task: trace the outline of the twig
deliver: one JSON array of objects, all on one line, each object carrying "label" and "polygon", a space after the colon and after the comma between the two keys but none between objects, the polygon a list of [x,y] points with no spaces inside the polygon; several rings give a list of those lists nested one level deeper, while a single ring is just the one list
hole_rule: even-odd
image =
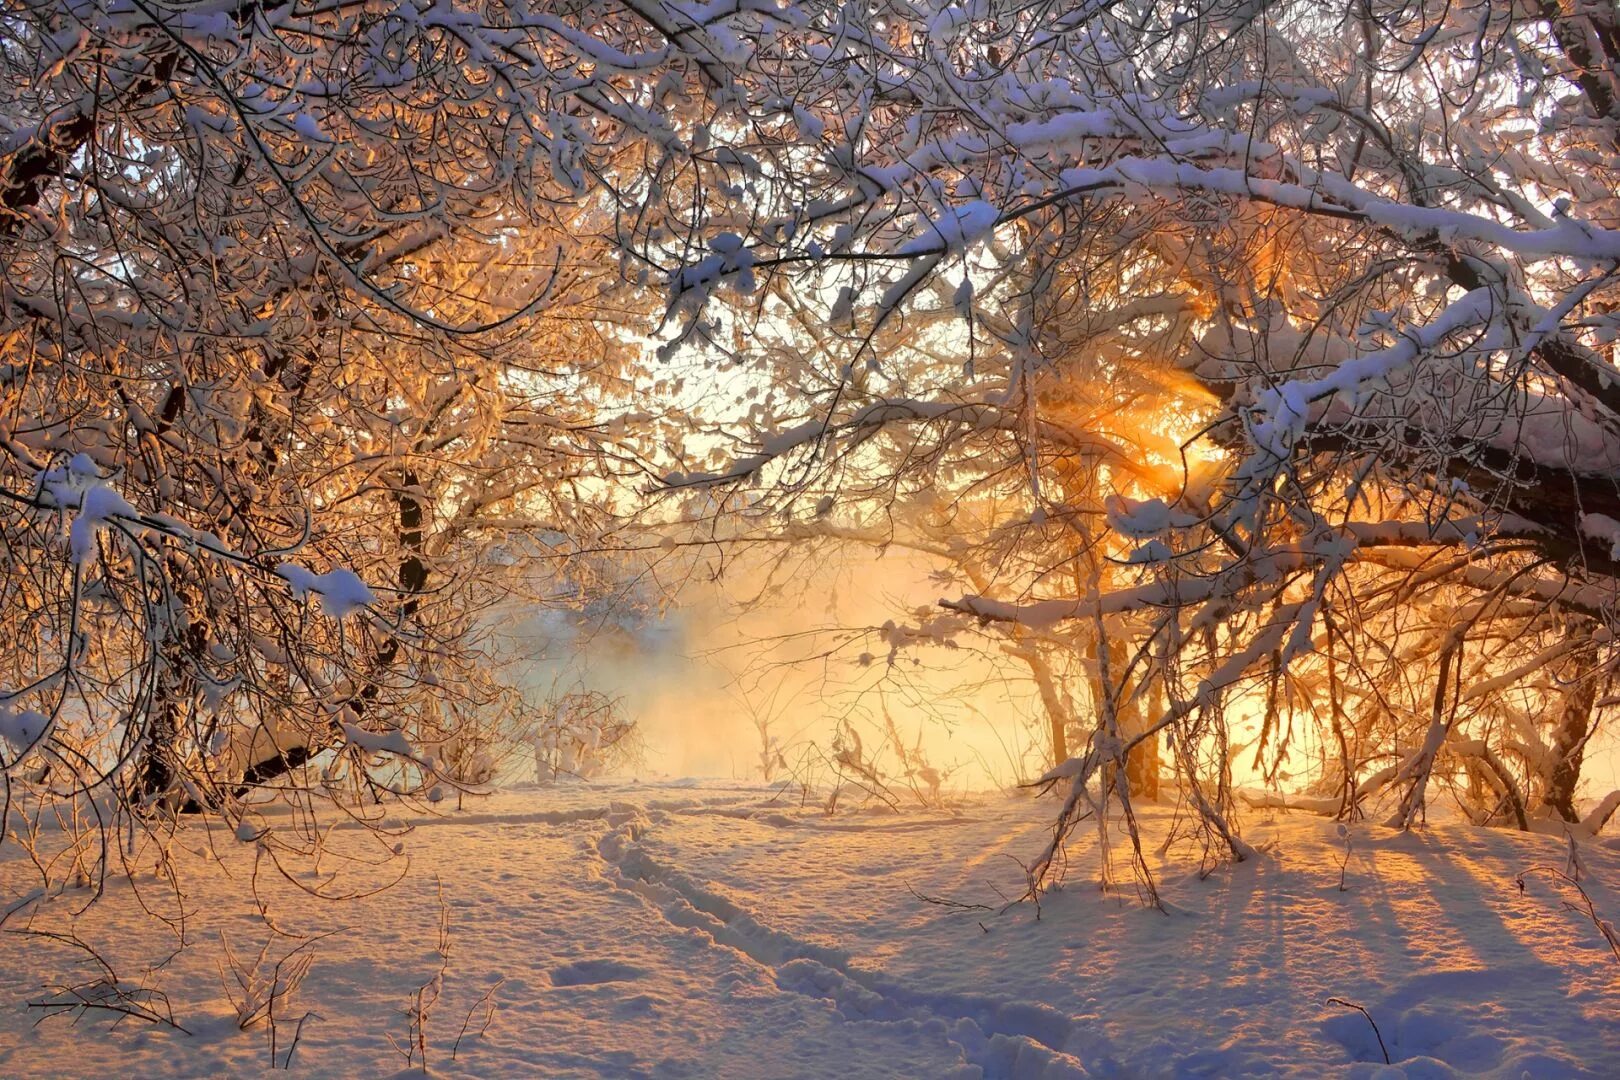
[{"label": "twig", "polygon": [[[290,1071],[292,1058],[301,1039],[302,1029],[306,1021],[312,1018],[317,1019],[324,1019],[317,1013],[310,1011],[301,1016],[296,1023],[293,1039],[280,1066],[282,1069]],[[274,1061],[271,1062],[274,1068]]]},{"label": "twig", "polygon": [[949,898],[932,896],[920,893],[907,882],[906,887],[913,897],[923,902],[943,907],[953,911],[995,911],[996,909],[988,905],[977,903],[968,903],[955,900]]},{"label": "twig", "polygon": [[161,991],[144,987],[127,989],[112,967],[96,950],[74,935],[28,928],[8,932],[38,936],[80,949],[103,973],[95,979],[74,985],[53,984],[45,987],[56,995],[48,1000],[28,1002],[28,1008],[41,1010],[43,1014],[35,1024],[60,1013],[77,1012],[81,1015],[91,1010],[99,1010],[139,1019],[191,1035],[190,1031],[176,1021],[167,995]]},{"label": "twig", "polygon": [[455,1060],[462,1040],[468,1032],[473,1015],[481,1006],[485,1007],[484,1017],[478,1030],[475,1034],[480,1037],[486,1032],[493,1019],[495,1008],[493,997],[506,980],[503,976],[487,990],[473,1005],[469,1010],[462,1026],[452,1046],[451,1059]]},{"label": "twig", "polygon": [[1521,893],[1526,892],[1526,879],[1533,874],[1543,874],[1554,880],[1554,884],[1561,884],[1573,890],[1580,898],[1579,904],[1561,898],[1561,903],[1566,909],[1586,916],[1601,934],[1617,961],[1620,961],[1620,934],[1612,922],[1600,916],[1591,897],[1575,877],[1558,868],[1547,865],[1539,865],[1530,867],[1516,875],[1515,880]]},{"label": "twig", "polygon": [[1379,1028],[1366,1008],[1359,1004],[1337,997],[1329,997],[1326,1002],[1358,1011],[1366,1018],[1377,1039],[1385,1064],[1391,1064],[1391,1059],[1387,1047],[1382,1038]]}]

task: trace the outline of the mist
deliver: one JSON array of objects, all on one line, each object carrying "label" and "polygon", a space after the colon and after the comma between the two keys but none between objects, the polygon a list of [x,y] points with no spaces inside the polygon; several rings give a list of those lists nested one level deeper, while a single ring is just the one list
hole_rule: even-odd
[{"label": "mist", "polygon": [[779,755],[772,780],[830,778],[825,752],[841,726],[854,731],[870,753],[881,745],[890,766],[897,764],[893,736],[945,777],[947,789],[974,790],[1017,784],[1047,767],[1038,727],[1045,722],[1032,686],[1000,654],[976,641],[891,650],[883,639],[884,626],[934,604],[940,593],[937,562],[915,552],[847,546],[817,552],[811,567],[767,550],[728,559],[723,574],[697,564],[686,574],[675,604],[637,618],[595,619],[561,609],[531,609],[502,636],[502,653],[521,667],[524,689],[542,697],[552,686],[595,689],[619,697],[637,726],[641,749],[636,771],[649,778],[763,779],[764,754]]}]

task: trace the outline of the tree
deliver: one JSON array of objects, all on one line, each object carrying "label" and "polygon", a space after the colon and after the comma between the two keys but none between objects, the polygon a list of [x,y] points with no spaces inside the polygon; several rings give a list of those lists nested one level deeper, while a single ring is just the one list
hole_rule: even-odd
[{"label": "tree", "polygon": [[[508,2],[373,7],[258,3],[210,13],[140,1],[133,6],[23,4],[6,24],[9,136],[0,157],[5,344],[3,461],[18,647],[6,657],[8,773],[118,786],[123,807],[211,805],[337,752],[361,790],[417,769],[406,728],[440,725],[447,681],[471,708],[494,690],[472,672],[480,586],[502,561],[481,544],[495,525],[549,535],[601,534],[636,476],[677,492],[730,488],[708,506],[800,520],[847,505],[927,524],[903,506],[943,480],[942,509],[1001,507],[982,531],[997,587],[954,599],[896,641],[934,640],[979,623],[1095,641],[1095,724],[1046,778],[1067,785],[1066,828],[1105,778],[1158,735],[1213,845],[1242,858],[1231,753],[1252,710],[1263,771],[1278,779],[1290,753],[1336,746],[1340,813],[1390,791],[1396,824],[1419,822],[1435,787],[1453,786],[1483,820],[1573,816],[1577,771],[1613,661],[1608,614],[1620,561],[1616,57],[1620,36],[1609,12],[1540,5],[1229,3],[1058,6],[787,3],[700,7],[632,0],[538,10]],[[743,368],[754,382],[733,404],[658,404],[618,370],[640,334],[716,373]],[[1538,687],[1532,660],[1551,648],[1561,682]],[[1552,696],[1561,706],[1551,733],[1534,716]],[[604,422],[602,404],[629,405],[622,429]],[[1129,814],[1129,785],[1104,785]]]},{"label": "tree", "polygon": [[[964,617],[1040,628],[1135,615],[1147,626],[1103,678],[1111,697],[1139,701],[1160,686],[1169,702],[1138,734],[1121,737],[1105,706],[1090,745],[1047,777],[1071,789],[1063,820],[1072,823],[1090,779],[1156,732],[1171,732],[1186,794],[1218,843],[1241,858],[1230,779],[1231,720],[1258,698],[1262,747],[1280,754],[1292,722],[1315,709],[1318,736],[1342,734],[1351,685],[1378,701],[1363,725],[1380,739],[1342,756],[1348,813],[1388,759],[1398,825],[1419,821],[1435,780],[1459,782],[1472,810],[1522,823],[1540,785],[1557,811],[1591,722],[1571,721],[1550,742],[1557,762],[1509,759],[1506,730],[1485,715],[1520,694],[1534,715],[1550,689],[1577,715],[1613,662],[1607,625],[1620,534],[1617,339],[1616,24],[1609,12],[1521,6],[1220,4],[1030,9],[991,3],[938,9],[794,5],[784,32],[757,33],[753,14],[716,14],[687,32],[724,44],[709,146],[659,175],[668,208],[692,208],[642,239],[636,253],[668,271],[675,339],[724,355],[727,318],[781,339],[752,352],[798,387],[730,459],[671,475],[674,485],[757,485],[793,496],[848,466],[900,478],[941,460],[988,479],[1024,460],[1031,513],[1068,527],[1046,558],[1054,570],[1080,550],[1119,566],[1120,579],[1075,592],[1058,574],[1042,575],[1019,602],[971,594],[946,605]],[[1510,631],[1553,636],[1577,656],[1565,688],[1537,688],[1519,650],[1469,651]],[[1123,440],[1098,413],[1063,413],[1074,383],[1156,405]],[[1082,446],[1091,499],[1066,499],[1053,475]],[[1373,660],[1401,666],[1412,700],[1378,700]],[[1167,446],[1180,477],[1166,485],[1154,445]]]},{"label": "tree", "polygon": [[[579,197],[585,171],[622,152],[616,110],[599,96],[612,81],[568,21],[499,4],[450,9],[251,3],[219,10],[143,3],[21,4],[7,13],[1,59],[8,130],[0,147],[0,492],[7,504],[0,582],[8,647],[0,652],[0,754],[11,811],[35,817],[59,800],[109,807],[98,820],[103,874],[122,849],[105,841],[124,825],[158,837],[186,810],[249,814],[244,798],[277,791],[302,808],[284,830],[243,829],[275,853],[307,851],[316,841],[311,794],[350,807],[386,794],[423,793],[453,773],[429,749],[458,741],[512,693],[489,673],[486,610],[578,542],[603,547],[618,518],[610,481],[628,466],[610,423],[630,349],[618,323],[635,311],[599,238],[615,231],[613,206]],[[630,43],[623,11],[594,44]]]}]

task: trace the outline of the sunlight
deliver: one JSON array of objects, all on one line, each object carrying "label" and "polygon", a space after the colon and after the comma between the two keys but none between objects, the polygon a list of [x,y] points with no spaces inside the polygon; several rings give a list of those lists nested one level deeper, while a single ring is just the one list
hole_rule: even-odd
[{"label": "sunlight", "polygon": [[0,23],[0,1076],[318,1076],[962,1080],[1202,1076],[1619,1077],[1620,741],[1620,25],[1611,5],[1176,0],[1089,4],[432,0],[227,4],[27,0]]}]

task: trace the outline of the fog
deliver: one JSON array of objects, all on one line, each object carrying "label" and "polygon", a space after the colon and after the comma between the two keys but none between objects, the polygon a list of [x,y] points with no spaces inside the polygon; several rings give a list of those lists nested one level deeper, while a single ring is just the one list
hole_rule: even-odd
[{"label": "fog", "polygon": [[[714,778],[832,783],[836,778],[831,747],[841,726],[853,730],[886,779],[904,786],[896,733],[913,758],[939,771],[947,793],[1002,788],[1030,780],[1048,766],[1042,707],[1026,672],[983,640],[967,638],[955,648],[922,644],[891,653],[882,636],[883,625],[934,604],[942,592],[937,563],[912,551],[847,547],[796,560],[757,552],[728,560],[724,574],[704,566],[689,570],[671,605],[658,614],[616,622],[559,609],[533,609],[515,623],[505,648],[526,662],[525,684],[540,698],[555,687],[593,688],[617,696],[637,726],[640,749],[629,770],[645,779]],[[1620,739],[1601,726],[1588,747],[1581,791],[1590,798],[1620,786]],[[1264,786],[1253,752],[1260,701],[1235,700],[1233,779],[1240,785]],[[1311,775],[1309,734],[1296,747],[1283,787],[1296,787]]]},{"label": "fog", "polygon": [[640,773],[649,777],[762,778],[766,737],[775,741],[773,779],[830,775],[824,753],[842,724],[855,731],[869,757],[882,748],[884,770],[900,767],[893,736],[897,732],[909,752],[946,776],[947,790],[1006,786],[1045,769],[1034,689],[1008,660],[983,641],[967,639],[955,648],[929,644],[892,653],[882,636],[883,624],[935,603],[942,591],[934,563],[914,553],[853,548],[818,552],[812,561],[780,560],[766,552],[728,561],[724,574],[698,566],[685,575],[673,606],[643,619],[590,618],[561,609],[532,609],[514,623],[504,647],[526,664],[524,683],[540,697],[554,685],[598,689],[621,697],[641,733]]}]

